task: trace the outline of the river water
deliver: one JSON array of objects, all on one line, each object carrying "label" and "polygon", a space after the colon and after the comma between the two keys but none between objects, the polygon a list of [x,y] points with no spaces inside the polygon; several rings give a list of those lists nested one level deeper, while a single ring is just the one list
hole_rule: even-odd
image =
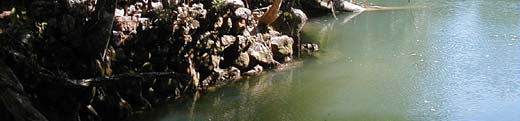
[{"label": "river water", "polygon": [[317,59],[307,59],[303,67],[281,71],[269,72],[261,76],[229,84],[212,92],[202,93],[198,99],[188,99],[159,107],[143,116],[143,120],[159,121],[182,120],[258,120],[262,121],[291,120],[297,121],[306,120],[364,120],[442,120],[465,121],[481,120],[486,121],[509,120],[520,120],[520,1],[516,0],[411,0],[411,4],[406,0],[370,0],[374,5],[395,6],[416,6],[412,9],[385,11],[365,12],[349,20],[350,14],[338,13],[337,20],[331,17],[323,17],[310,20],[304,30],[305,39],[313,40],[321,44],[321,52]]}]

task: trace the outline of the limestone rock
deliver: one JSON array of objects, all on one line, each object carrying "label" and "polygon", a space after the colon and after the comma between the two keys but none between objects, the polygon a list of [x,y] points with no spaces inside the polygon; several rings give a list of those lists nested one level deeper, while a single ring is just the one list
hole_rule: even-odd
[{"label": "limestone rock", "polygon": [[231,68],[223,69],[215,69],[213,73],[205,79],[202,81],[202,85],[201,86],[205,88],[206,87],[219,83],[223,83],[224,81],[237,80],[241,78],[240,73],[241,75],[241,71],[238,68],[234,67],[229,67]]},{"label": "limestone rock", "polygon": [[256,42],[252,44],[248,50],[248,54],[250,55],[251,59],[256,60],[254,61],[261,63],[259,64],[263,64],[270,65],[275,63],[273,58],[272,53],[269,48],[265,45],[259,42]]},{"label": "limestone rock", "polygon": [[336,0],[335,2],[334,0],[334,5],[335,9],[340,11],[355,12],[357,13],[365,11],[366,9],[360,6],[354,4],[347,1],[341,0]]},{"label": "limestone rock", "polygon": [[232,44],[235,43],[236,39],[236,37],[229,35],[223,35],[225,36],[221,37],[221,46],[225,48],[226,48]]},{"label": "limestone rock", "polygon": [[234,11],[234,15],[237,17],[241,18],[246,19],[250,16],[251,16],[251,10],[246,8],[240,7],[242,8],[239,8]]},{"label": "limestone rock", "polygon": [[291,37],[295,37],[299,36],[300,31],[302,30],[308,19],[304,12],[299,9],[296,9],[292,8],[291,10],[284,13],[273,23],[273,28],[283,34],[290,35]]},{"label": "limestone rock", "polygon": [[232,7],[238,8],[239,7],[244,7],[245,6],[242,0],[226,0],[226,5]]},{"label": "limestone rock", "polygon": [[285,57],[290,57],[293,53],[293,49],[292,44],[293,46],[294,42],[292,38],[285,35],[281,36],[271,38],[271,49],[273,53],[275,59],[279,61],[284,61],[283,59],[287,58]]},{"label": "limestone rock", "polygon": [[137,32],[137,28],[139,24],[139,22],[135,19],[134,19],[130,16],[117,16],[116,18],[115,16],[114,23],[115,27],[112,35],[115,40],[114,42],[116,42],[113,44],[118,45],[123,44],[133,38],[133,34],[134,36]]},{"label": "limestone rock", "polygon": [[261,74],[263,71],[263,67],[259,65],[254,66],[256,67],[252,67],[254,68],[246,72],[244,72],[244,75],[249,76],[253,76]]},{"label": "limestone rock", "polygon": [[244,70],[248,68],[249,68],[250,58],[249,59],[249,54],[247,52],[244,52],[240,53],[238,58],[235,60],[234,65],[238,67],[239,69]]},{"label": "limestone rock", "polygon": [[302,54],[308,55],[312,55],[319,51],[319,46],[316,44],[306,43],[308,44],[304,44],[300,45],[303,47],[301,47],[302,51]]}]

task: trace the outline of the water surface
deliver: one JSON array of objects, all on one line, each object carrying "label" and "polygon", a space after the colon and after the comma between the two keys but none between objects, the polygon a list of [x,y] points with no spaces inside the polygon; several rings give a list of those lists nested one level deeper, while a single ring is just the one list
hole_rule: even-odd
[{"label": "water surface", "polygon": [[185,120],[259,120],[263,121],[280,120],[395,120],[443,120],[466,121],[482,120],[486,121],[507,120],[520,120],[520,0],[413,0],[410,4],[406,0],[384,1],[370,0],[373,4],[392,6],[423,6],[416,9],[388,11],[365,12],[349,20],[349,14],[338,14],[338,20],[331,17],[323,17],[311,20],[305,28],[305,39],[317,41],[321,44],[321,53],[318,59],[307,59],[304,66],[296,69],[267,73],[261,76],[230,84],[214,92],[201,94],[196,101],[190,99],[159,107],[154,111],[145,115],[142,119],[156,121]]}]

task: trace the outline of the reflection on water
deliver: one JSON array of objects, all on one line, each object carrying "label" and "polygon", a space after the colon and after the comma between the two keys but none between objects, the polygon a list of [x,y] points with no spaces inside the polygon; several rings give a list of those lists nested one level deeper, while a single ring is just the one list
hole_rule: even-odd
[{"label": "reflection on water", "polygon": [[516,120],[520,118],[520,2],[513,0],[490,1],[486,0],[418,0],[411,3],[400,1],[370,0],[381,5],[406,5],[429,6],[419,9],[362,13],[350,20],[349,14],[338,15],[338,20],[326,17],[312,20],[304,30],[306,38],[318,41],[322,47],[322,53],[319,59],[307,60],[305,67],[278,72],[271,72],[261,76],[227,85],[214,92],[202,94],[197,100],[185,100],[161,107],[141,118],[145,120],[167,121],[172,120]]}]

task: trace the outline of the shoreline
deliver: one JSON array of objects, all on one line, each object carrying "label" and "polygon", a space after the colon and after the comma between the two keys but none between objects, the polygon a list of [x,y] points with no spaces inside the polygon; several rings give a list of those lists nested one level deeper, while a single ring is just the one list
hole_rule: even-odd
[{"label": "shoreline", "polygon": [[[207,90],[249,76],[257,76],[265,70],[277,70],[294,64],[303,65],[297,58],[312,55],[319,50],[319,45],[301,41],[300,34],[309,13],[303,12],[318,9],[328,13],[335,11],[333,6],[344,5],[348,2],[342,0],[333,4],[316,4],[326,6],[316,6],[311,2],[324,3],[320,0],[299,4],[278,0],[273,1],[280,7],[269,8],[270,2],[261,0],[252,2],[237,0],[191,1],[187,3],[166,1],[122,1],[110,0],[104,1],[86,0],[82,2],[62,0],[64,1],[41,1],[0,4],[2,15],[0,19],[1,57],[0,66],[5,67],[0,70],[1,85],[4,90],[0,112],[8,112],[0,117],[7,120],[79,120],[88,121],[111,120],[124,120],[139,112],[154,110],[152,106],[191,95],[196,95],[197,90]],[[340,11],[361,11],[341,8]],[[7,97],[14,97],[21,100],[5,99]]]}]

